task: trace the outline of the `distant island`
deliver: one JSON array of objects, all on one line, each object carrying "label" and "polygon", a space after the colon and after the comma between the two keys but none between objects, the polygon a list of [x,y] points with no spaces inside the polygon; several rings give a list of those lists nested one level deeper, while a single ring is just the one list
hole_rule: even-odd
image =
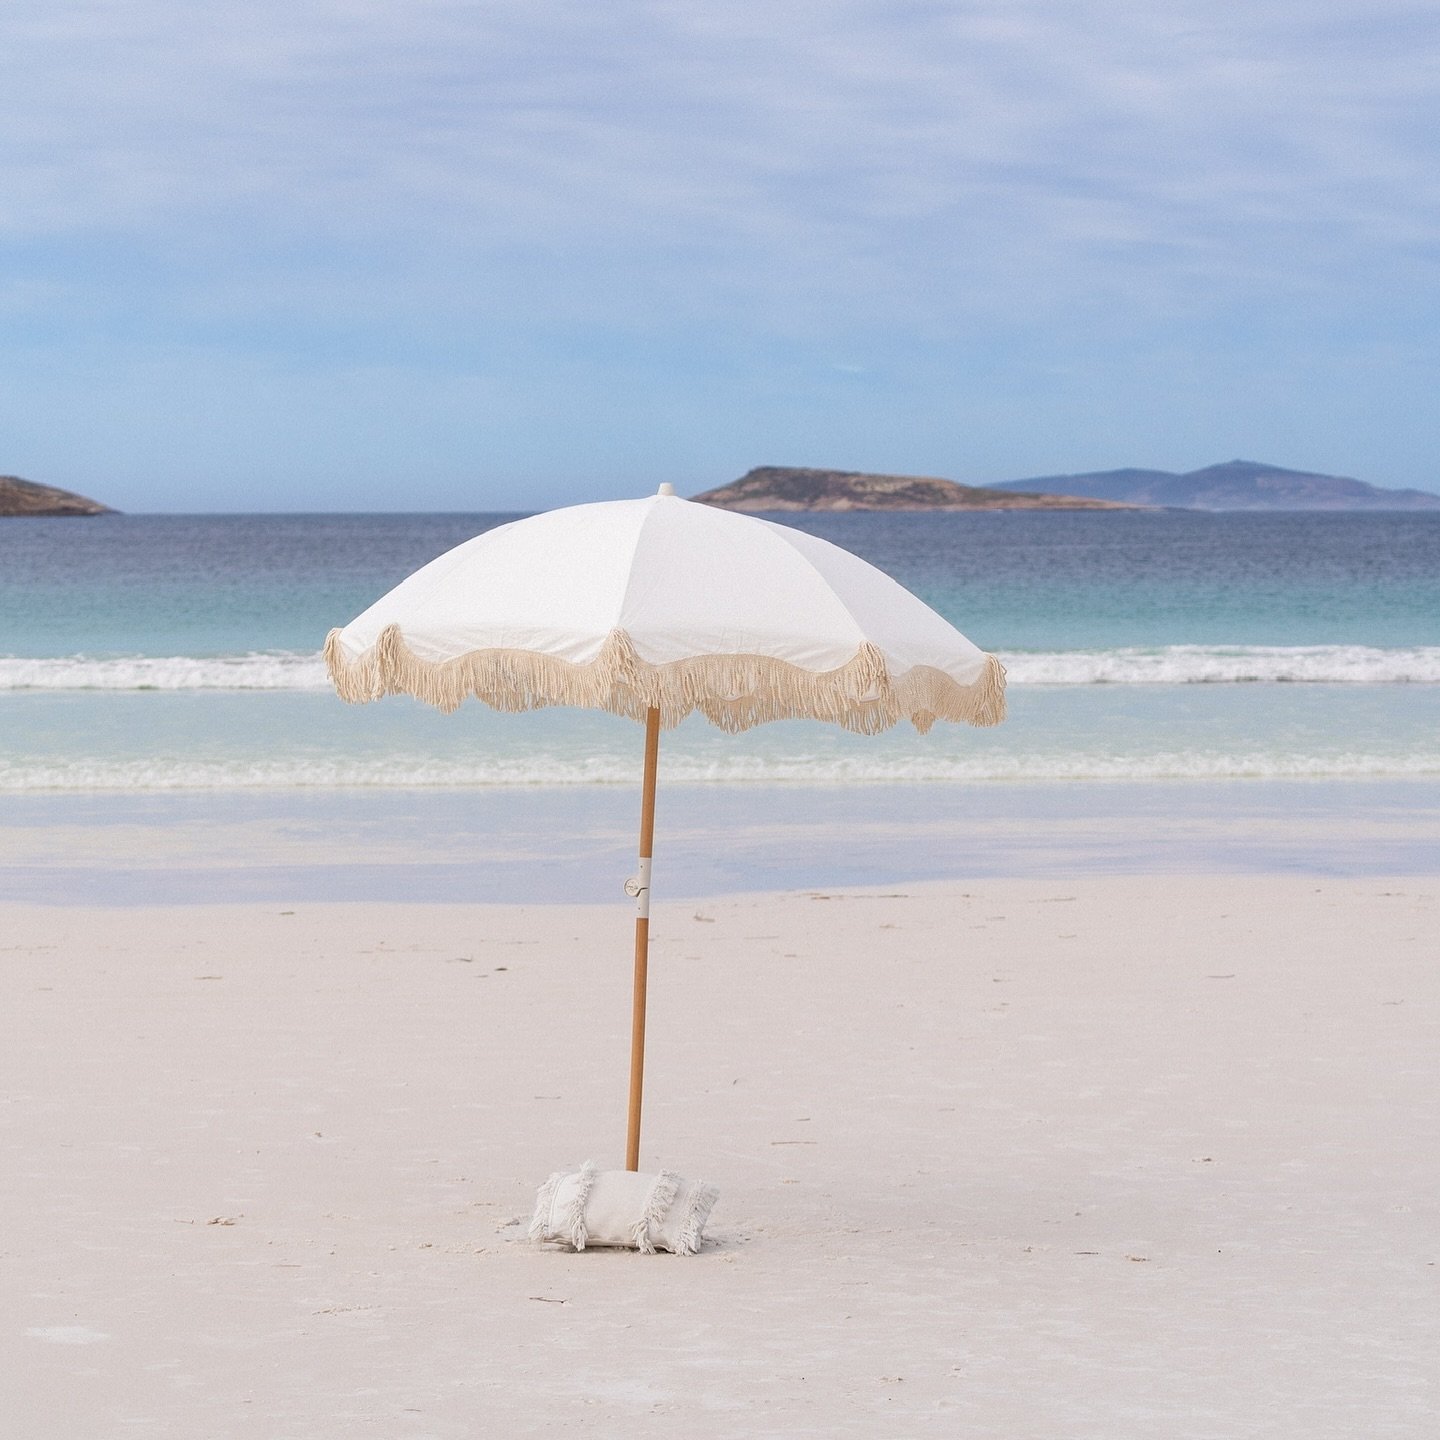
[{"label": "distant island", "polygon": [[965,485],[942,478],[875,474],[799,467],[756,467],[733,483],[692,496],[698,502],[735,511],[877,511],[954,510],[1120,510],[1140,508],[1136,503],[1104,498]]},{"label": "distant island", "polygon": [[1332,510],[1440,510],[1440,495],[1413,489],[1388,489],[1351,478],[1296,471],[1269,464],[1238,459],[1186,473],[1139,469],[1048,476],[1000,483],[992,488],[1013,493],[1051,490],[1145,506],[1213,511]]},{"label": "distant island", "polygon": [[110,508],[88,498],[56,487],[42,485],[13,476],[0,476],[0,517],[39,516],[90,516],[114,513]]}]

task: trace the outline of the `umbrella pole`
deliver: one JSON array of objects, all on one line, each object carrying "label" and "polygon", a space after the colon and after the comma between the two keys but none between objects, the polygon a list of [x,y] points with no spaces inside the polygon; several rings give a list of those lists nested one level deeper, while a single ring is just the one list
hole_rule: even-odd
[{"label": "umbrella pole", "polygon": [[637,901],[632,1012],[632,1034],[626,1169],[638,1172],[640,1124],[642,1104],[648,964],[650,875],[653,852],[654,816],[661,711],[652,706],[647,712],[642,790],[642,808],[639,841],[639,873],[627,888]]}]

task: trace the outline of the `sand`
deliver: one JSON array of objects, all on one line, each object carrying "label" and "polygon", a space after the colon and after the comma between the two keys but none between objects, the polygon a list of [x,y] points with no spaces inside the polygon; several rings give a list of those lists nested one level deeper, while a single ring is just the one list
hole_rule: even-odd
[{"label": "sand", "polygon": [[623,1149],[630,915],[625,906],[188,905],[154,909],[0,905],[0,993],[8,1021],[0,1068],[0,1357],[5,1435],[31,1440],[524,1436],[1213,1437],[1433,1437],[1440,1363],[1440,880],[1084,875],[657,903],[644,1165],[714,1180],[723,1193],[697,1258],[537,1250],[523,1236],[535,1188],[550,1170],[588,1157],[617,1165]]}]

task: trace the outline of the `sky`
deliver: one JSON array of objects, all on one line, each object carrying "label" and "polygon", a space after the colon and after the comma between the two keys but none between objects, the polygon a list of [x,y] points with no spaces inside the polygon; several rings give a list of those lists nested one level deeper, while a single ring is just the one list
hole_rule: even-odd
[{"label": "sky", "polygon": [[810,465],[988,482],[1133,466],[1185,471],[1236,457],[1440,491],[1436,417],[1440,352],[1440,9],[1427,0],[609,0],[5,0],[0,23],[0,472],[74,489],[128,511],[515,510],[650,493],[661,480],[693,494],[763,464]]}]

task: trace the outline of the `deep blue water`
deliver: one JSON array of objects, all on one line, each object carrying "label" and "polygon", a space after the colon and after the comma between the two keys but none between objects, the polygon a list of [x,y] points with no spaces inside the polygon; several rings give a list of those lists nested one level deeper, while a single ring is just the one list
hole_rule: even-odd
[{"label": "deep blue water", "polygon": [[[984,648],[1000,652],[1189,645],[1440,646],[1440,514],[1026,513],[850,514],[777,517],[854,550],[918,593]],[[81,654],[207,655],[317,649],[331,625],[342,624],[421,563],[511,516],[481,515],[138,516],[0,521],[0,656],[58,656]]]}]

